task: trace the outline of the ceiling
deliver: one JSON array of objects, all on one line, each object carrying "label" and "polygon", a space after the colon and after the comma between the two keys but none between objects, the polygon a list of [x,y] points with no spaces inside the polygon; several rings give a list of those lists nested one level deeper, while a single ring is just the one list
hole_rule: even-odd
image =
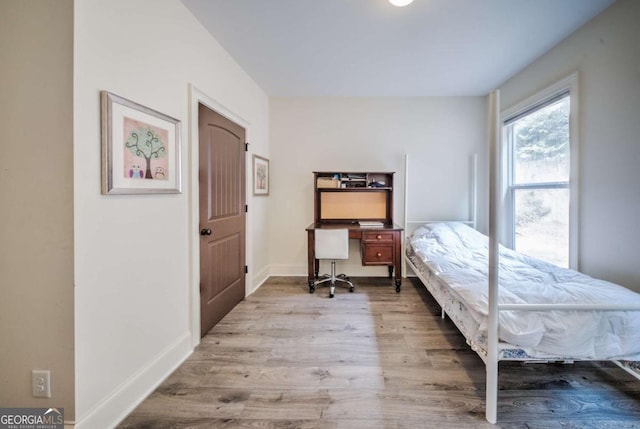
[{"label": "ceiling", "polygon": [[416,0],[410,5],[400,8],[393,6],[386,0],[182,0],[186,6],[251,77],[271,96],[281,97],[298,96],[469,96],[484,95],[500,85],[611,4],[615,0]]}]

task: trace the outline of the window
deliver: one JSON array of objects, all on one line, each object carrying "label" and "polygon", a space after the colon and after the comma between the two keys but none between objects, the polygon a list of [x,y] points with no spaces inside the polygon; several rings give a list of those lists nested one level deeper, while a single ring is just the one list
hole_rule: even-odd
[{"label": "window", "polygon": [[572,183],[574,160],[573,139],[570,132],[573,106],[571,88],[566,86],[559,90],[545,94],[510,116],[504,122],[503,134],[505,138],[507,159],[507,182],[506,197],[510,239],[508,244],[517,251],[565,267],[576,268],[575,241],[575,225],[571,225],[577,217],[571,212],[575,206],[573,193],[576,188]]}]

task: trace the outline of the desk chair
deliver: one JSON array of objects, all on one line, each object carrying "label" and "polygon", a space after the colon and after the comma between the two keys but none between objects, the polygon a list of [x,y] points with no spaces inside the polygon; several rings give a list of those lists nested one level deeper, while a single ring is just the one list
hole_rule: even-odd
[{"label": "desk chair", "polygon": [[310,288],[310,293],[314,292],[316,286],[326,282],[330,282],[330,293],[329,297],[333,298],[336,285],[336,282],[343,282],[349,285],[349,292],[354,292],[354,285],[350,282],[348,277],[343,274],[336,275],[336,259],[344,260],[349,258],[349,233],[347,229],[317,229],[314,231],[315,237],[315,259],[331,259],[331,275],[327,274],[323,275],[321,280],[316,280]]}]

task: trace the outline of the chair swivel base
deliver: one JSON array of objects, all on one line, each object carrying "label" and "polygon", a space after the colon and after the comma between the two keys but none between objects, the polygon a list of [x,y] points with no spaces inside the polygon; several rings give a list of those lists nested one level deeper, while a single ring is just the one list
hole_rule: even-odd
[{"label": "chair swivel base", "polygon": [[310,285],[309,290],[310,293],[314,293],[317,286],[325,283],[330,282],[327,286],[330,286],[330,292],[329,297],[333,298],[335,294],[335,290],[336,286],[341,286],[337,282],[342,282],[346,283],[342,286],[349,287],[349,292],[354,292],[354,286],[344,274],[340,274],[334,278],[328,275],[323,276],[323,279],[317,281],[312,285]]},{"label": "chair swivel base", "polygon": [[335,261],[331,261],[331,274],[327,274],[323,275],[321,280],[318,280],[309,285],[309,292],[314,293],[317,286],[326,283],[330,283],[326,285],[330,287],[330,292],[329,297],[333,298],[335,294],[335,287],[338,286],[338,282],[343,282],[345,287],[349,286],[349,292],[354,292],[354,286],[346,275],[342,274],[336,275],[335,272]]}]

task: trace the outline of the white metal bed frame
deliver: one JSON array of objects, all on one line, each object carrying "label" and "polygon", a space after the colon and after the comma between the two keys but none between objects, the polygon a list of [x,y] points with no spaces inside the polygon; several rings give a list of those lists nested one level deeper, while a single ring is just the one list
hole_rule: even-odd
[{"label": "white metal bed frame", "polygon": [[[512,310],[525,311],[542,311],[561,310],[584,311],[640,311],[640,305],[579,304],[498,304],[498,280],[499,242],[498,238],[500,181],[500,138],[499,89],[489,93],[489,154],[490,158],[489,197],[489,247],[488,264],[489,262],[487,356],[479,355],[486,364],[486,397],[485,416],[487,421],[492,424],[497,423],[498,375],[498,364],[500,360],[511,360],[499,357],[498,319],[499,312]],[[470,221],[461,221],[476,229],[477,225],[477,155],[473,155],[471,168]],[[418,224],[433,223],[438,221],[408,221],[409,157],[405,155],[404,229],[406,234],[410,224]],[[640,380],[640,369],[634,369],[617,360],[611,360],[618,366],[633,376]],[[406,275],[406,263],[410,265],[418,277],[424,282],[419,272],[405,254],[403,261],[403,275]],[[442,318],[446,313],[442,307]],[[571,358],[571,361],[579,360]]]}]

